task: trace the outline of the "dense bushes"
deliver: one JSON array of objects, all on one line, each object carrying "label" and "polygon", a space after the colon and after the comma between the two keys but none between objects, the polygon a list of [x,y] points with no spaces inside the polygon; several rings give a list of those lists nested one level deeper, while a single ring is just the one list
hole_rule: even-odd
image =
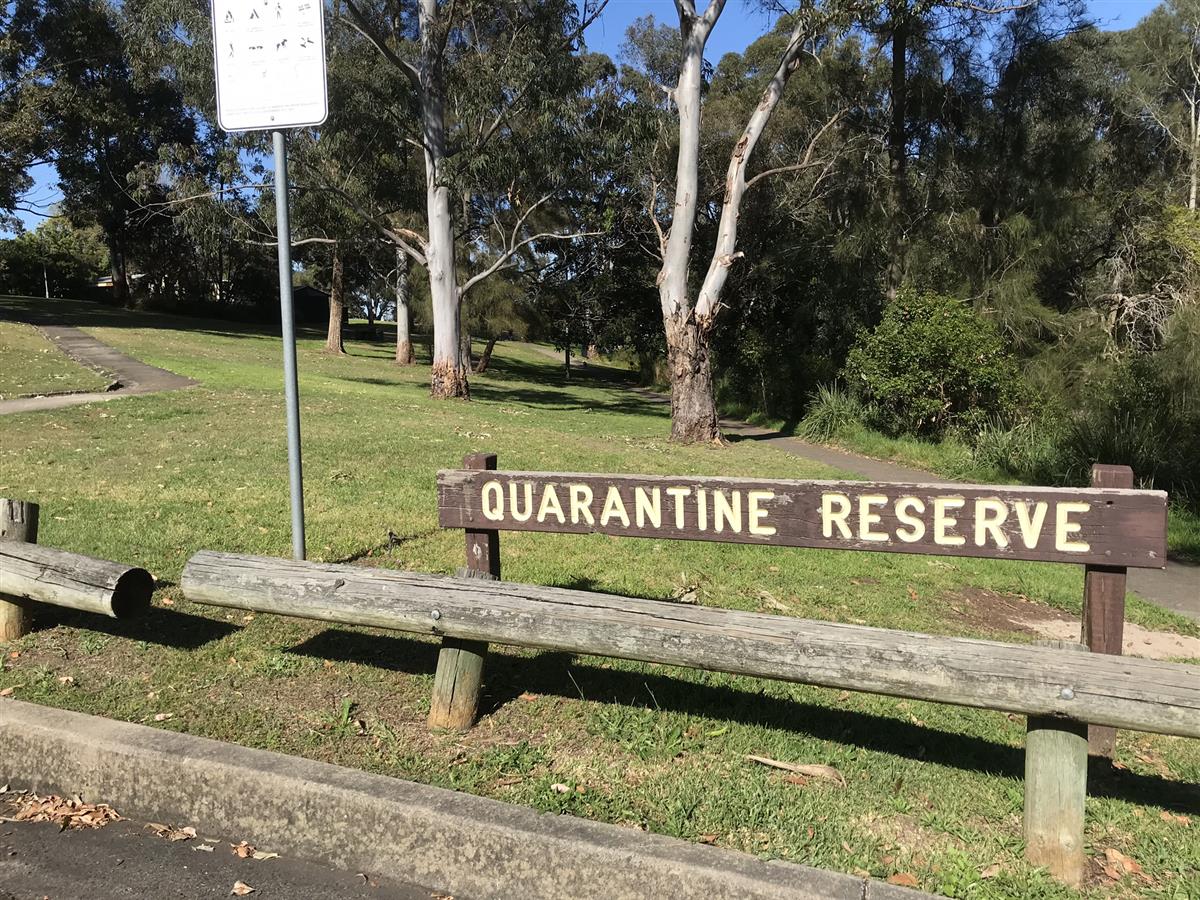
[{"label": "dense bushes", "polygon": [[888,306],[879,325],[873,331],[861,334],[849,353],[843,375],[850,391],[863,401],[868,423],[891,435],[908,434],[937,438],[953,427],[976,431],[993,419],[1009,420],[1016,414],[1023,393],[1017,368],[994,327],[959,300],[935,293],[907,291]]}]

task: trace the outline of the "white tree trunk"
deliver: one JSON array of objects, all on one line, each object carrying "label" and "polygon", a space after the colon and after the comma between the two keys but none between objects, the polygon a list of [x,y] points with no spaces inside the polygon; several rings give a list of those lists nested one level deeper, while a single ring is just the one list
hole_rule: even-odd
[{"label": "white tree trunk", "polygon": [[438,32],[438,0],[420,0],[419,19],[421,50],[422,113],[427,195],[428,240],[425,252],[433,315],[433,348],[431,392],[435,398],[469,397],[467,374],[462,365],[459,353],[460,336],[459,291],[457,282],[449,185],[443,181],[443,166],[446,154],[443,74]]},{"label": "white tree trunk", "polygon": [[672,400],[672,440],[684,443],[720,441],[720,433],[712,385],[708,323],[697,320],[687,288],[698,198],[698,172],[700,141],[703,55],[708,37],[723,9],[726,0],[711,0],[702,17],[697,15],[692,0],[677,0],[682,47],[678,82],[673,94],[679,117],[679,143],[676,166],[675,193],[670,228],[663,245],[663,264],[657,279],[668,353]]},{"label": "white tree trunk", "polygon": [[411,365],[415,362],[411,338],[410,327],[409,292],[409,257],[402,249],[396,248],[396,310],[395,314],[397,333],[395,362],[399,365]]},{"label": "white tree trunk", "polygon": [[[788,80],[797,67],[804,36],[803,24],[797,24],[772,78],[762,95],[731,155],[727,171],[722,211],[719,223],[716,244],[705,278],[697,298],[696,315],[701,322],[709,321],[715,314],[731,267],[742,254],[736,251],[740,208],[746,188],[746,169],[755,148],[782,96]],[[815,141],[809,145],[809,154],[815,146]]]}]

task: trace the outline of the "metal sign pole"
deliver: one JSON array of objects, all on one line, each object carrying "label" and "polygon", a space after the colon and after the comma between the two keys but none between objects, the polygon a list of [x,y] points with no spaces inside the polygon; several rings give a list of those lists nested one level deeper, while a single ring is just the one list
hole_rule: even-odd
[{"label": "metal sign pole", "polygon": [[305,560],[306,552],[297,373],[292,282],[291,237],[289,207],[286,140],[283,131],[276,129],[273,133],[277,238],[284,368],[293,557],[297,560]]}]

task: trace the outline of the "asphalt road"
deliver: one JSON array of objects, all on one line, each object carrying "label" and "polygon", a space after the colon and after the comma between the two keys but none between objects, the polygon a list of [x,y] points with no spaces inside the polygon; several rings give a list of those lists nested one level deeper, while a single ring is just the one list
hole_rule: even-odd
[{"label": "asphalt road", "polygon": [[[203,833],[196,839],[172,842],[155,835],[142,824],[122,820],[98,829],[69,829],[61,832],[55,823],[0,822],[0,900],[156,900],[228,898],[237,881],[255,888],[249,900],[331,900],[369,898],[373,900],[433,900],[450,896],[428,888],[394,882],[368,872],[362,875],[334,870],[303,861],[280,858],[265,860],[241,859],[231,850],[236,841],[205,841]],[[202,845],[213,847],[211,852],[195,849]]]}]

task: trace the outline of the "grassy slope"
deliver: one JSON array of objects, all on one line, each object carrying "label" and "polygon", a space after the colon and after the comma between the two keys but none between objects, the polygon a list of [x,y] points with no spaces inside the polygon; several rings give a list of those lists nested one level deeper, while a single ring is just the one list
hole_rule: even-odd
[{"label": "grassy slope", "polygon": [[[1023,721],[999,714],[606,660],[496,649],[489,664],[487,716],[468,736],[429,735],[424,728],[436,648],[426,640],[213,610],[187,604],[176,585],[184,560],[198,548],[289,554],[278,339],[217,324],[128,316],[89,308],[95,334],[140,358],[201,380],[197,389],[0,420],[0,493],[43,503],[42,543],[146,565],[162,584],[154,614],[143,623],[119,624],[64,613],[45,615],[40,630],[11,650],[0,679],[18,697],[154,725],[198,733],[739,849],[880,877],[912,871],[926,888],[960,896],[1073,896],[1021,862],[1020,825]],[[462,563],[462,534],[436,529],[433,473],[477,449],[497,451],[504,468],[804,477],[830,472],[746,440],[721,451],[668,446],[664,410],[611,384],[578,378],[566,386],[551,359],[502,349],[488,376],[473,380],[474,403],[432,403],[422,370],[393,367],[388,347],[352,343],[349,359],[324,357],[315,334],[299,348],[311,557],[447,572]],[[949,607],[963,585],[1023,595],[1067,609],[1078,609],[1082,575],[1071,567],[548,535],[504,535],[501,544],[506,578],[667,598],[696,585],[703,604],[767,610],[782,602],[798,615],[946,633],[973,633]],[[1161,807],[1200,813],[1200,745],[1185,740],[1124,734],[1119,747],[1122,769],[1095,777],[1088,808],[1090,851],[1115,847],[1139,860],[1164,896],[1200,896],[1200,828],[1160,818]],[[836,765],[849,787],[792,784],[743,760],[746,753]],[[1093,887],[1091,893],[1121,895],[1152,890],[1141,882]],[[404,538],[398,548],[385,547],[388,528]]]},{"label": "grassy slope", "polygon": [[31,326],[19,323],[0,321],[0,400],[18,397],[62,392],[103,390],[107,382],[102,376],[78,364],[62,353]]}]

